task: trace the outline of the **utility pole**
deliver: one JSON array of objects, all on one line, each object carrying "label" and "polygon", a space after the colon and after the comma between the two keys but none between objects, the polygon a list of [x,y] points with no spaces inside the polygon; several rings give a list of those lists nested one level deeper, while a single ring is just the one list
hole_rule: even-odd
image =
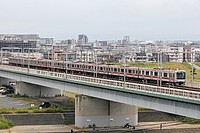
[{"label": "utility pole", "polygon": [[28,50],[28,74],[30,70],[30,60],[29,56],[30,52],[30,47]]},{"label": "utility pole", "polygon": [[0,48],[1,52],[1,65],[2,63],[2,47]]},{"label": "utility pole", "polygon": [[161,54],[160,57],[160,86],[162,86],[162,52],[159,54]]},{"label": "utility pole", "polygon": [[193,85],[194,77],[194,69],[193,56],[193,51],[191,54],[192,60],[191,58],[192,68],[192,83]]},{"label": "utility pole", "polygon": [[158,52],[158,56],[157,59],[158,65],[157,78],[157,86],[159,86],[159,82],[160,76],[159,78],[160,72],[160,62],[159,64],[160,60],[160,52]]},{"label": "utility pole", "polygon": [[96,50],[95,59],[95,78],[97,78],[97,68],[98,70],[97,66],[98,68],[97,64],[97,60],[98,62],[97,57],[97,52]]},{"label": "utility pole", "polygon": [[123,54],[124,58],[124,87],[125,89],[126,76],[126,57],[125,53]]},{"label": "utility pole", "polygon": [[66,78],[67,80],[67,75],[68,71],[67,73],[68,67],[67,60],[65,61],[66,73]]}]

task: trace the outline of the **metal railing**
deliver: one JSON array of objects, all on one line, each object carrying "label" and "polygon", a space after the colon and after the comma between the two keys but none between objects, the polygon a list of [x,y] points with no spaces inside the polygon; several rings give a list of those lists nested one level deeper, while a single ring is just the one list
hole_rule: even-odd
[{"label": "metal railing", "polygon": [[83,82],[93,84],[111,87],[116,87],[122,89],[133,90],[135,91],[162,95],[176,97],[182,98],[195,100],[200,101],[200,92],[194,91],[177,89],[173,88],[164,87],[156,86],[141,84],[127,82],[111,80],[99,78],[89,77],[85,76],[75,75],[63,73],[54,72],[41,70],[31,69],[30,68],[29,72],[27,68],[16,67],[12,66],[6,66],[1,65],[0,68],[0,69],[4,69],[18,72],[22,72],[31,74],[42,75],[44,76],[58,78],[68,80]]}]

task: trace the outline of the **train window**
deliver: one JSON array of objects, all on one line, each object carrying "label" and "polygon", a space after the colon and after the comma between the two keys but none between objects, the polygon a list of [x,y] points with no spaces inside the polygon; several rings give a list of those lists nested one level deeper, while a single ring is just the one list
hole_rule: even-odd
[{"label": "train window", "polygon": [[89,67],[90,70],[91,68],[91,66],[87,66]]},{"label": "train window", "polygon": [[150,75],[149,71],[146,71],[146,75],[150,76],[148,75]]},{"label": "train window", "polygon": [[172,77],[172,73],[169,73],[169,77]]},{"label": "train window", "polygon": [[79,68],[79,65],[77,65],[77,68]]},{"label": "train window", "polygon": [[103,70],[103,67],[100,67],[100,70]]},{"label": "train window", "polygon": [[168,73],[164,73],[164,77],[168,77]]},{"label": "train window", "polygon": [[133,70],[128,70],[128,74],[129,72],[131,75],[132,71]]},{"label": "train window", "polygon": [[124,69],[121,69],[121,72],[124,72]]},{"label": "train window", "polygon": [[117,72],[117,68],[114,68],[114,72]]},{"label": "train window", "polygon": [[176,75],[177,79],[185,79],[185,72],[176,72]]},{"label": "train window", "polygon": [[144,75],[144,71],[142,71],[142,75]]},{"label": "train window", "polygon": [[154,76],[158,76],[158,72],[154,72]]},{"label": "train window", "polygon": [[138,70],[135,70],[135,73],[138,74]]},{"label": "train window", "polygon": [[74,68],[74,64],[72,64],[73,69]]}]

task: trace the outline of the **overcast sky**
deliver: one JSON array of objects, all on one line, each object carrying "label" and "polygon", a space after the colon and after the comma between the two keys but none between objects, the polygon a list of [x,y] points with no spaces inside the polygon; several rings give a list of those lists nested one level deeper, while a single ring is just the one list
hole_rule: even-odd
[{"label": "overcast sky", "polygon": [[43,37],[52,37],[56,39],[60,39],[77,38],[78,34],[87,34],[90,40],[103,40],[122,39],[124,35],[129,35],[133,41],[134,40],[200,40],[200,0],[0,0],[0,33],[36,33]]}]

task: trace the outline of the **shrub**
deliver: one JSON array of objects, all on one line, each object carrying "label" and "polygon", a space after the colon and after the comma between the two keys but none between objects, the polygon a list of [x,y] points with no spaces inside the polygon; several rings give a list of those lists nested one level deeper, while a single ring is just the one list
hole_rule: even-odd
[{"label": "shrub", "polygon": [[19,110],[15,111],[15,113],[28,113],[28,111],[26,110]]},{"label": "shrub", "polygon": [[7,129],[12,127],[13,125],[9,120],[2,118],[0,118],[0,129]]}]

